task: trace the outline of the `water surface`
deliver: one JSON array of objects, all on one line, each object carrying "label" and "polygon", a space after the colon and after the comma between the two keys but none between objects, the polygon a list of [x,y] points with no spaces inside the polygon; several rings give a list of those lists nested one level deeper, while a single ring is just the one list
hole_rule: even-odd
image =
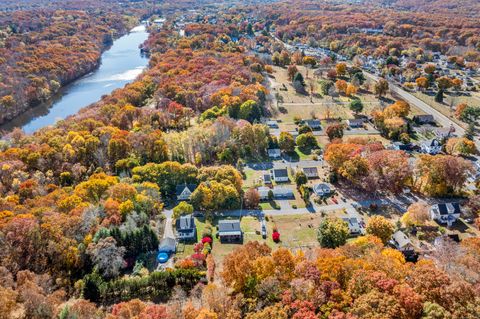
[{"label": "water surface", "polygon": [[132,29],[130,33],[116,40],[110,48],[102,54],[101,63],[98,69],[61,89],[59,93],[48,102],[31,109],[20,115],[11,121],[0,126],[0,129],[9,131],[16,127],[20,127],[27,133],[32,133],[43,127],[54,124],[58,121],[76,113],[82,108],[101,99],[102,96],[110,93],[114,90],[122,87],[133,80],[144,70],[148,63],[148,58],[140,54],[139,46],[149,37],[144,26],[139,26]]}]

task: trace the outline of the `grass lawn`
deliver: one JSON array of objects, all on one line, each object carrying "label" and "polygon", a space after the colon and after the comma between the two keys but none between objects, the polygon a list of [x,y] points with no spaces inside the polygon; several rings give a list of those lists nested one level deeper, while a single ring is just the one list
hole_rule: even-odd
[{"label": "grass lawn", "polygon": [[[305,214],[303,215],[288,215],[270,216],[267,225],[269,236],[268,235],[267,245],[271,241],[271,244],[275,246],[282,246],[290,248],[297,248],[303,246],[318,246],[316,231],[320,223],[321,219],[320,214]],[[281,242],[278,244],[273,243],[271,240],[271,233],[274,225],[276,225],[281,236]]]},{"label": "grass lawn", "polygon": [[[279,103],[279,113],[277,117],[283,124],[281,124],[281,130],[293,129],[288,126],[293,122],[295,118],[305,119],[314,117],[319,118],[340,118],[345,120],[355,117],[349,108],[349,104],[353,99],[342,94],[335,97],[327,96],[322,96],[319,91],[320,87],[317,85],[315,92],[315,96],[311,98],[309,94],[300,94],[296,92],[288,76],[287,68],[273,67],[274,71],[273,76],[274,76],[272,88],[273,92],[280,94],[283,99],[283,103]],[[381,108],[382,109],[389,105],[390,103],[378,99],[371,90],[373,87],[373,82],[367,80],[366,86],[359,90],[355,96],[363,103],[364,107],[362,113],[368,115],[375,109]],[[313,76],[314,70],[301,66],[296,66],[307,82],[311,81],[318,83],[323,80],[329,80],[324,77],[318,78]],[[421,111],[412,106],[412,115],[421,114]],[[389,94],[385,97],[392,101],[396,100]]]},{"label": "grass lawn", "polygon": [[458,104],[465,103],[468,105],[478,105],[478,100],[470,96],[456,96],[452,95],[444,94],[444,103],[439,103],[435,101],[434,97],[421,92],[415,91],[416,92],[411,92],[411,94],[426,103],[452,120],[459,125],[463,127],[467,127],[467,124],[459,120],[455,116],[455,111],[454,109]]},{"label": "grass lawn", "polygon": [[259,205],[262,210],[278,210],[281,208],[274,202],[261,202]]},{"label": "grass lawn", "polygon": [[298,156],[300,160],[308,160],[312,159],[312,155],[311,154],[307,154],[303,152],[297,147],[295,147],[295,151]]},{"label": "grass lawn", "polygon": [[251,168],[246,167],[245,166],[244,171],[246,178],[243,184],[243,188],[246,189],[253,187],[260,186],[259,180],[263,177],[264,171],[251,169]]},{"label": "grass lawn", "polygon": [[[279,215],[267,217],[267,238],[263,239],[261,235],[261,225],[259,221],[256,217],[248,216],[243,217],[241,221],[241,227],[244,234],[244,244],[250,241],[255,241],[264,242],[274,249],[280,247],[285,247],[293,249],[303,247],[314,247],[318,246],[316,234],[316,230],[321,220],[321,214],[306,214],[304,215]],[[215,259],[217,266],[217,271],[221,270],[222,259],[242,244],[222,244],[216,237],[216,225],[219,218],[215,218],[213,222],[213,238],[212,253]],[[185,244],[183,253],[177,253],[176,258],[179,259],[190,256],[193,252],[194,243]],[[207,222],[202,218],[195,218],[199,242],[201,240],[201,236]],[[276,226],[281,236],[281,242],[277,244],[272,241],[272,234],[274,226]]]}]

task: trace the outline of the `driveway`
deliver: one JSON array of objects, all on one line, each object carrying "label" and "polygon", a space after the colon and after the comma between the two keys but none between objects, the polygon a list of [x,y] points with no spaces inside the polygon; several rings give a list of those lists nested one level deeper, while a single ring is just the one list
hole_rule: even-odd
[{"label": "driveway", "polygon": [[173,214],[173,210],[166,210],[165,209],[164,214],[166,217],[165,227],[164,232],[163,238],[175,238],[175,236],[173,230],[173,217],[172,219]]},{"label": "driveway", "polygon": [[[164,214],[166,217],[165,226],[164,231],[163,238],[176,238],[173,229],[173,220],[172,216],[173,214],[173,210],[164,210]],[[158,263],[157,270],[164,270],[167,268],[174,268],[173,255],[171,255],[169,259],[166,263],[162,264]]]}]

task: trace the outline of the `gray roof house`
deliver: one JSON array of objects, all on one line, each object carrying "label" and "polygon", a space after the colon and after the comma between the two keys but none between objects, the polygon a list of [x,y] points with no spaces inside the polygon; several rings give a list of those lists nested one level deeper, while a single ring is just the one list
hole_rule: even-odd
[{"label": "gray roof house", "polygon": [[267,150],[269,158],[276,159],[281,158],[281,150],[277,148],[275,149],[269,149]]},{"label": "gray roof house", "polygon": [[272,192],[274,200],[275,199],[291,199],[295,198],[295,196],[292,189],[288,187],[282,187],[276,186],[272,189],[268,187],[258,187],[257,190],[259,194],[260,198],[260,200],[264,200],[262,201],[268,200],[269,196],[269,193]]},{"label": "gray roof house", "polygon": [[268,195],[270,191],[274,192],[268,187],[261,186],[263,187],[258,187],[257,190],[259,194],[260,200],[266,200],[268,199]]},{"label": "gray roof house", "polygon": [[430,211],[430,215],[431,219],[436,221],[442,224],[446,224],[450,226],[460,217],[461,213],[461,208],[459,203],[442,203],[431,206]]},{"label": "gray roof house", "polygon": [[220,220],[218,223],[218,235],[220,239],[221,242],[242,242],[243,240],[243,233],[240,226],[240,220]]},{"label": "gray roof house", "polygon": [[270,128],[276,129],[279,128],[277,120],[268,120],[266,123],[266,125]]},{"label": "gray roof house", "polygon": [[346,121],[347,125],[351,128],[360,128],[364,125],[365,121],[365,119],[361,118],[358,118],[354,119],[350,119]]},{"label": "gray roof house", "polygon": [[302,169],[304,173],[307,177],[308,178],[318,178],[319,176],[318,170],[317,167],[305,167]]},{"label": "gray roof house", "polygon": [[331,188],[328,184],[324,183],[320,183],[313,186],[313,190],[316,196],[321,196],[321,197],[330,195],[332,193],[332,189]]},{"label": "gray roof house", "polygon": [[263,180],[264,184],[272,184],[271,175],[267,173],[265,174],[263,174]]},{"label": "gray roof house", "polygon": [[176,226],[177,236],[179,240],[184,241],[196,241],[197,237],[197,234],[195,220],[192,214],[189,215],[181,216],[176,220]]},{"label": "gray roof house", "polygon": [[292,189],[287,187],[283,187],[275,186],[273,189],[273,193],[275,198],[278,199],[290,199],[294,198],[294,194]]},{"label": "gray roof house", "polygon": [[304,120],[304,124],[309,127],[313,130],[320,130],[321,128],[321,124],[320,120],[316,119],[307,119],[309,120]]},{"label": "gray roof house", "polygon": [[346,218],[342,218],[347,224],[349,228],[349,231],[351,235],[358,235],[363,233],[362,227],[361,227],[359,222],[357,218],[353,217],[344,217]]},{"label": "gray roof house", "polygon": [[416,115],[413,117],[413,121],[418,124],[422,125],[423,124],[435,124],[435,120],[432,114],[424,114],[422,115]]},{"label": "gray roof house", "polygon": [[431,139],[431,140],[426,141],[421,144],[421,148],[422,152],[432,155],[435,155],[441,152],[442,148],[442,146],[439,140],[435,139]]},{"label": "gray roof house", "polygon": [[272,170],[272,176],[275,182],[288,182],[289,180],[288,172],[287,168],[277,168]]},{"label": "gray roof house", "polygon": [[186,184],[182,185],[177,185],[176,188],[176,192],[177,200],[185,201],[190,199],[191,195],[195,190],[197,187],[197,185],[191,184]]}]

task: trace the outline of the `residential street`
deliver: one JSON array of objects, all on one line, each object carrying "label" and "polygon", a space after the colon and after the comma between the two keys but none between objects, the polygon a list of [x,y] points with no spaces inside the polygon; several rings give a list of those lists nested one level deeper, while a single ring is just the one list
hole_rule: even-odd
[{"label": "residential street", "polygon": [[[397,94],[407,102],[415,106],[427,114],[433,115],[436,121],[442,126],[448,128],[452,126],[455,130],[456,135],[461,136],[465,135],[465,129],[446,116],[429,105],[401,88],[393,82],[389,80],[389,87],[392,92]],[[363,70],[364,74],[369,78],[375,81],[379,81],[379,77],[368,72]],[[475,141],[477,148],[480,148],[480,141],[476,137]]]}]

